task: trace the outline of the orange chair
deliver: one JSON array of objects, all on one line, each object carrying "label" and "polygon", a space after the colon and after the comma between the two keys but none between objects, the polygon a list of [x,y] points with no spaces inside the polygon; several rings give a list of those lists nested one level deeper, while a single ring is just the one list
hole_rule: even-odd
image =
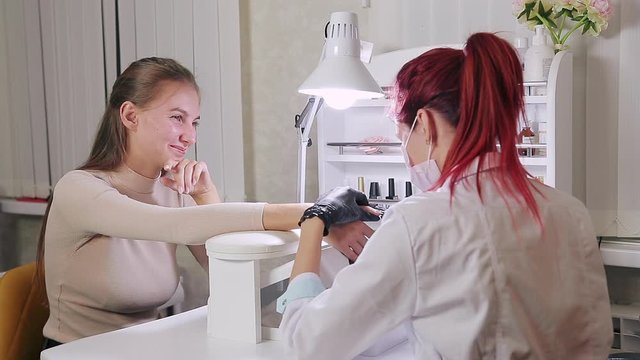
[{"label": "orange chair", "polygon": [[43,339],[42,330],[49,316],[49,311],[45,305],[46,295],[45,290],[32,287],[32,280],[35,270],[35,263],[30,263],[10,270],[0,277],[0,360],[39,360]]}]

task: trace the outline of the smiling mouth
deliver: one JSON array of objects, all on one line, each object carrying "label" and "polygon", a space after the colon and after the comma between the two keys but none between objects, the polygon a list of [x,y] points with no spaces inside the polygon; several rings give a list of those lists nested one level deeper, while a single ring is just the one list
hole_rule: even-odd
[{"label": "smiling mouth", "polygon": [[174,145],[170,145],[170,147],[180,154],[182,155],[186,154],[187,148],[182,147]]}]

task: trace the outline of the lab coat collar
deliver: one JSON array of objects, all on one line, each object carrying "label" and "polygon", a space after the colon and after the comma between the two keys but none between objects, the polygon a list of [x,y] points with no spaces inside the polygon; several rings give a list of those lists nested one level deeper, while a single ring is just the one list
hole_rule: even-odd
[{"label": "lab coat collar", "polygon": [[[463,174],[456,182],[456,184],[471,177],[483,172],[489,171],[498,167],[499,167],[500,154],[496,152],[485,153],[485,158],[480,168],[479,169],[480,156],[477,157],[472,161]],[[451,184],[451,176],[445,180],[442,186],[435,190],[435,192],[450,192]]]}]

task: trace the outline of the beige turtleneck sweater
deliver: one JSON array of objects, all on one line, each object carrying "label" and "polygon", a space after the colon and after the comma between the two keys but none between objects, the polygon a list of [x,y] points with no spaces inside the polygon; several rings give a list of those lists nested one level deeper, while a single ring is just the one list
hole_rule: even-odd
[{"label": "beige turtleneck sweater", "polygon": [[176,257],[176,244],[202,244],[210,237],[227,232],[247,230],[263,230],[262,215],[264,204],[252,203],[228,203],[186,207],[195,204],[190,196],[181,195],[161,184],[158,179],[147,178],[124,166],[115,171],[70,171],[56,185],[48,219],[45,240],[45,264],[46,284],[50,310],[50,316],[43,330],[44,336],[60,342],[65,342],[157,319],[157,307],[171,299],[178,285]]}]

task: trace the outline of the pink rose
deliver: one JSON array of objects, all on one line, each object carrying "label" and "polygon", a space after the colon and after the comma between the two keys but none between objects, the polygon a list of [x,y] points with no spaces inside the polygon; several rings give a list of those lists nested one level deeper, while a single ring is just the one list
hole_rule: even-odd
[{"label": "pink rose", "polygon": [[610,16],[613,10],[611,6],[610,5],[608,0],[592,0],[590,1],[590,5],[605,21]]}]

